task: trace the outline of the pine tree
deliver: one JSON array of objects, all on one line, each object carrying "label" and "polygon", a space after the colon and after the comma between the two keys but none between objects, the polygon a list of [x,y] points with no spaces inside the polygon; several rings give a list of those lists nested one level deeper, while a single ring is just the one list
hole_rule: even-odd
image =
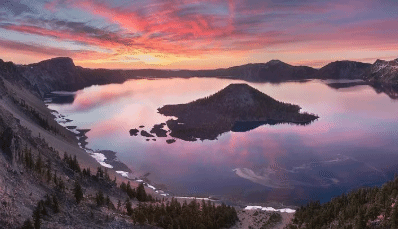
[{"label": "pine tree", "polygon": [[122,201],[118,200],[117,209],[119,211],[121,206],[121,202]]},{"label": "pine tree", "polygon": [[33,226],[31,221],[29,220],[31,219],[26,219],[28,220],[24,221],[22,228],[23,229],[35,229]]},{"label": "pine tree", "polygon": [[56,195],[53,195],[53,211],[54,213],[58,213],[60,212],[58,199],[57,199]]},{"label": "pine tree", "polygon": [[97,178],[103,178],[104,174],[104,173],[101,167],[99,167],[101,166],[97,167],[97,175],[96,173]]},{"label": "pine tree", "polygon": [[103,205],[105,200],[104,197],[103,193],[100,189],[99,191],[96,195],[96,200],[97,206],[99,206]]},{"label": "pine tree", "polygon": [[52,200],[51,200],[49,195],[47,193],[45,196],[45,202],[44,202],[46,206],[51,206]]},{"label": "pine tree", "polygon": [[137,188],[137,190],[136,195],[138,200],[142,202],[143,202],[147,200],[147,196],[143,183],[140,183]]},{"label": "pine tree", "polygon": [[80,186],[79,182],[76,181],[75,183],[74,190],[73,189],[74,196],[76,200],[77,204],[79,204],[83,198],[83,191],[81,185]]},{"label": "pine tree", "polygon": [[64,182],[60,176],[58,179],[58,183],[57,188],[62,192],[65,190],[65,186]]},{"label": "pine tree", "polygon": [[50,169],[48,166],[46,175],[47,181],[48,184],[50,182],[52,177],[51,172],[51,167]]},{"label": "pine tree", "polygon": [[57,172],[56,170],[53,177],[53,181],[56,186],[58,186],[58,180],[57,176]]},{"label": "pine tree", "polygon": [[42,161],[41,154],[39,153],[35,166],[36,171],[40,174],[42,173],[43,162]]},{"label": "pine tree", "polygon": [[33,213],[34,227],[36,229],[40,229],[41,225],[41,216],[39,206],[37,206]]},{"label": "pine tree", "polygon": [[146,218],[144,214],[140,208],[138,208],[135,213],[135,217],[137,222],[141,225],[142,225],[146,222]]},{"label": "pine tree", "polygon": [[65,152],[64,151],[64,156],[63,161],[67,163],[69,158],[67,153]]},{"label": "pine tree", "polygon": [[391,219],[391,227],[394,228],[398,228],[398,204],[396,203],[395,202],[392,212],[391,217],[390,221]]},{"label": "pine tree", "polygon": [[108,208],[108,210],[111,206],[111,201],[109,195],[107,195],[105,199],[105,203]]},{"label": "pine tree", "polygon": [[363,214],[360,212],[359,212],[355,219],[355,229],[362,229],[366,228],[366,222],[365,222]]},{"label": "pine tree", "polygon": [[125,205],[127,213],[127,215],[131,216],[133,212],[132,205],[129,199],[126,200],[126,205]]},{"label": "pine tree", "polygon": [[80,173],[81,171],[81,169],[76,156],[75,154],[73,159],[72,166],[73,164],[72,168],[75,172]]}]

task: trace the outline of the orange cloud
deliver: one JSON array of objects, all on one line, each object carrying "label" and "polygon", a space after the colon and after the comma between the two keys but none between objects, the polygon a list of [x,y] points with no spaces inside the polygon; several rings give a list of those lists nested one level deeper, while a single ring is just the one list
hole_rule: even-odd
[{"label": "orange cloud", "polygon": [[[69,41],[86,47],[93,52],[90,57],[84,55],[76,61],[86,66],[99,66],[128,68],[127,63],[131,63],[133,67],[151,66],[162,69],[166,66],[196,68],[218,61],[224,67],[240,64],[242,57],[250,58],[255,62],[266,62],[275,58],[294,63],[305,58],[316,65],[320,65],[320,60],[315,57],[320,51],[329,52],[353,50],[363,50],[380,51],[378,57],[389,50],[398,50],[394,32],[397,28],[396,18],[392,16],[387,17],[385,13],[394,12],[398,5],[393,3],[385,4],[372,0],[366,0],[359,4],[354,1],[347,2],[340,0],[331,2],[307,1],[281,1],[230,0],[226,1],[189,0],[161,1],[157,0],[139,1],[123,5],[118,1],[82,0],[55,0],[41,5],[45,11],[53,13],[54,18],[50,19],[45,15],[37,14],[26,16],[15,13],[18,17],[9,17],[4,19],[0,27],[6,30],[45,37],[50,37],[56,40]],[[58,13],[68,11],[76,17],[71,20],[59,17]],[[223,62],[227,56],[235,59],[231,65]],[[295,57],[281,58],[293,53]],[[308,54],[312,54],[312,58],[307,58]]]}]

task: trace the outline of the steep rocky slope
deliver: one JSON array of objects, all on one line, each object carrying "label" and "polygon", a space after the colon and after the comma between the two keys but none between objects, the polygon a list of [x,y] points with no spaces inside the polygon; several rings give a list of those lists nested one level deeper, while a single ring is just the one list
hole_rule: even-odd
[{"label": "steep rocky slope", "polygon": [[120,83],[127,79],[120,71],[114,70],[96,69],[98,70],[85,69],[74,65],[73,59],[61,57],[43,61],[35,64],[26,65],[17,67],[17,69],[23,78],[27,79],[36,91],[40,92],[40,96],[42,97],[47,93],[58,90],[75,91],[85,87],[97,84]]},{"label": "steep rocky slope", "polygon": [[[46,78],[51,82],[52,74],[60,80],[64,77],[62,70],[73,69],[73,66],[60,64],[60,68],[51,73],[36,80],[35,87],[21,72],[20,67],[11,63],[0,62],[0,229],[20,228],[25,220],[40,222],[40,228],[135,228],[134,223],[122,208],[118,210],[97,205],[94,197],[100,190],[104,196],[108,195],[113,205],[119,200],[124,201],[128,196],[118,188],[111,178],[116,178],[119,183],[126,180],[110,170],[96,178],[97,174],[93,173],[100,167],[98,162],[78,146],[76,138],[72,133],[61,126],[54,120],[52,115],[41,99],[41,95],[44,90],[53,90],[56,80],[46,88]],[[77,205],[74,195],[75,182],[81,183],[83,190],[83,201]],[[65,153],[74,157],[80,166],[78,170],[60,158]],[[94,176],[83,175],[81,169],[90,169]],[[40,68],[51,69],[54,64],[49,64]],[[54,197],[57,199],[57,212],[55,209]],[[138,201],[133,201],[132,206],[137,205]],[[139,184],[132,183],[133,188]],[[30,228],[27,223],[24,228]],[[44,73],[44,69],[38,72]]]},{"label": "steep rocky slope", "polygon": [[373,83],[379,83],[392,84],[397,85],[398,83],[398,59],[397,59],[390,61],[378,60],[372,65],[370,67],[366,72],[364,75],[364,79]]},{"label": "steep rocky slope", "polygon": [[73,89],[73,85],[81,84],[85,81],[80,77],[79,73],[71,58],[56,58],[48,60],[44,61],[34,64],[19,67],[22,76],[26,78],[31,84],[41,92],[41,97],[45,93],[55,90],[64,90]]},{"label": "steep rocky slope", "polygon": [[[134,222],[123,213],[123,209],[117,210],[109,207],[97,206],[94,196],[100,191],[109,198],[114,206],[118,200],[124,200],[128,197],[106,176],[99,177],[83,175],[78,167],[73,167],[60,157],[59,147],[56,142],[42,134],[36,135],[19,119],[15,118],[14,109],[3,109],[5,96],[1,98],[0,115],[0,229],[22,228],[29,228],[29,221],[35,224],[35,228],[134,228]],[[74,187],[79,182],[83,188],[83,200],[77,204],[74,195]],[[85,166],[96,162],[78,160],[82,163],[76,163]],[[34,119],[30,120],[32,126],[36,125]],[[52,132],[38,126],[44,132]],[[82,154],[75,152],[78,157],[82,158]],[[68,144],[66,138],[63,143]],[[133,202],[133,206],[137,204]]]}]

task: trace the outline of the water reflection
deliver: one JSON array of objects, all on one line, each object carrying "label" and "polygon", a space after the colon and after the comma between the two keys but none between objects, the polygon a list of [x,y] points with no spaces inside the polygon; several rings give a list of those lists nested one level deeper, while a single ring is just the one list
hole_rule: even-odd
[{"label": "water reflection", "polygon": [[45,102],[47,102],[57,104],[73,104],[74,101],[76,96],[76,93],[72,92],[50,92],[52,93],[47,93],[45,96]]},{"label": "water reflection", "polygon": [[[258,90],[246,84],[230,84],[225,88],[208,97],[202,98],[186,104],[168,105],[158,108],[158,112],[166,116],[172,116],[176,118],[167,120],[166,123],[155,124],[149,134],[146,130],[141,130],[141,136],[149,138],[155,137],[152,133],[156,134],[157,137],[167,137],[167,132],[172,137],[186,141],[207,140],[216,140],[218,136],[230,131],[237,132],[245,132],[266,124],[273,125],[281,124],[285,123],[305,126],[320,118],[314,114],[300,113],[300,106],[277,101]],[[139,131],[138,129],[130,129],[130,135],[137,136]],[[163,129],[167,125],[169,131]],[[169,143],[172,140],[168,139]]]},{"label": "water reflection", "polygon": [[347,81],[349,82],[341,81],[343,82],[335,81],[325,81],[329,87],[330,87],[337,90],[340,89],[350,89],[355,90],[356,85],[357,86],[364,85],[368,85],[374,89],[377,94],[385,93],[387,96],[394,100],[398,100],[398,85],[393,85],[377,83],[369,83],[364,81],[358,80],[360,81]]},{"label": "water reflection", "polygon": [[[198,141],[192,142],[178,141],[168,145],[165,140],[147,142],[145,138],[131,137],[129,131],[134,126],[140,131],[146,130],[149,134],[155,124],[165,123],[169,118],[157,113],[157,109],[167,104],[186,103],[215,93],[231,83],[242,82],[225,79],[191,79],[134,80],[118,85],[93,86],[77,92],[73,104],[49,104],[50,109],[55,109],[73,121],[67,124],[82,129],[92,129],[87,134],[88,148],[114,151],[119,159],[127,164],[137,177],[150,172],[148,177],[155,185],[162,185],[174,193],[203,196],[213,195],[221,195],[235,201],[248,201],[252,202],[279,201],[286,203],[304,203],[311,199],[319,199],[325,201],[345,191],[364,185],[381,184],[392,177],[397,170],[398,152],[397,120],[398,104],[383,94],[378,94],[371,86],[363,85],[336,90],[319,81],[300,83],[291,82],[275,85],[259,83],[250,83],[251,86],[269,95],[277,100],[300,105],[303,111],[318,114],[320,119],[309,126],[301,126],[284,124],[274,125],[249,125],[242,129],[251,129],[247,132],[227,132],[217,137],[217,141]],[[105,98],[101,102],[97,97],[101,95]],[[167,127],[163,126],[164,131],[168,131]]]}]

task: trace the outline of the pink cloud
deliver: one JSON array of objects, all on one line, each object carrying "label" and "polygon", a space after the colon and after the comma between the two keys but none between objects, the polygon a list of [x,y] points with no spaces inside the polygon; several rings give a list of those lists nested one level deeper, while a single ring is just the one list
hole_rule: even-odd
[{"label": "pink cloud", "polygon": [[[365,0],[359,4],[358,1],[336,1],[330,2],[308,1],[285,1],[281,2],[245,0],[211,1],[190,0],[176,1],[138,1],[133,4],[117,5],[113,2],[94,0],[57,0],[44,4],[44,9],[53,12],[61,12],[65,10],[77,10],[97,19],[96,23],[101,22],[104,27],[96,27],[90,22],[66,21],[59,19],[46,20],[41,17],[23,17],[2,25],[3,29],[85,44],[90,47],[107,49],[109,53],[92,53],[91,60],[97,59],[99,61],[82,63],[91,66],[98,66],[98,62],[109,63],[106,65],[122,66],[121,62],[110,60],[115,56],[146,54],[172,55],[175,60],[169,60],[178,67],[181,58],[189,58],[193,61],[203,59],[214,58],[221,55],[239,58],[250,55],[255,52],[266,53],[254,62],[267,62],[267,54],[300,54],[349,50],[398,50],[394,31],[398,29],[395,17],[380,16],[380,12],[387,12],[398,5],[391,3],[391,7],[374,0]],[[88,57],[84,54],[78,61]],[[165,62],[168,58],[159,58]]]}]

